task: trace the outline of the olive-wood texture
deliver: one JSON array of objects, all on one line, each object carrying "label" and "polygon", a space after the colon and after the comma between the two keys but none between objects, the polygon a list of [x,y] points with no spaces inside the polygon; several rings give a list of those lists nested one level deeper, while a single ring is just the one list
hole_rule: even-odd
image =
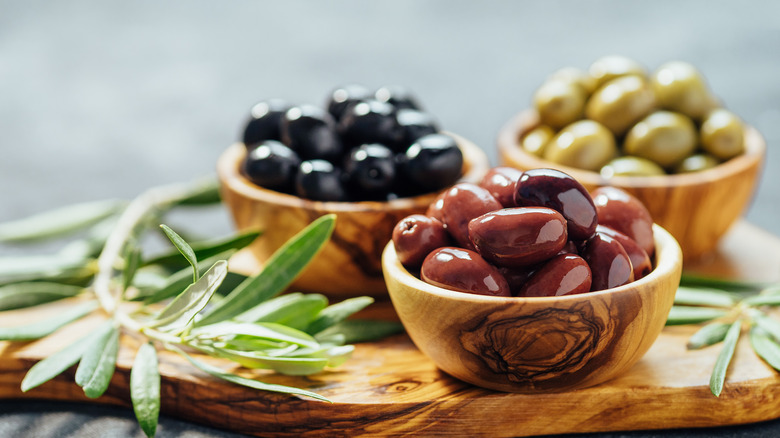
[{"label": "olive-wood texture", "polygon": [[[721,396],[717,398],[709,393],[708,380],[720,347],[711,347],[696,351],[686,351],[685,343],[696,327],[665,328],[645,356],[625,373],[601,385],[575,391],[532,395],[491,391],[466,384],[442,372],[402,334],[374,343],[359,344],[352,359],[336,369],[309,377],[287,377],[258,372],[258,376],[268,382],[297,385],[329,397],[333,404],[252,390],[225,383],[198,371],[174,354],[160,352],[163,414],[210,426],[262,437],[387,436],[439,435],[496,437],[588,432],[709,427],[757,422],[780,417],[780,376],[755,356],[746,338],[740,341]],[[129,406],[129,371],[139,340],[123,335],[117,371],[105,396],[89,401],[73,381],[75,368],[27,393],[20,393],[20,382],[31,365],[88,331],[102,319],[98,315],[65,328],[46,339],[27,343],[0,342],[0,398],[73,400]],[[749,225],[740,222],[722,240],[719,251],[705,264],[690,265],[697,272],[768,281],[780,281],[780,239]],[[64,303],[56,303],[39,310],[4,313],[0,325],[13,325],[44,318],[61,310]],[[231,368],[227,361],[211,360],[214,365]],[[381,306],[374,308],[374,314],[382,314]]]},{"label": "olive-wood texture", "polygon": [[[322,293],[332,297],[344,298],[352,296],[368,295],[380,297],[387,295],[381,269],[381,252],[390,239],[394,225],[408,215],[424,212],[437,195],[436,193],[384,202],[325,202],[313,201],[261,188],[253,184],[240,174],[239,166],[246,153],[243,144],[234,144],[219,157],[217,169],[221,185],[221,194],[232,215],[236,227],[241,230],[254,229],[268,230],[250,246],[252,253],[261,264],[294,235],[318,217],[331,213],[338,214],[332,237],[321,252],[295,282],[293,287],[301,291]],[[459,136],[452,134],[464,154],[464,166],[461,181],[478,183],[489,169],[488,157],[478,146]]]},{"label": "olive-wood texture", "polygon": [[600,186],[611,185],[625,189],[641,200],[649,210],[655,222],[669,231],[679,241],[685,261],[693,260],[713,250],[721,237],[737,219],[741,217],[751,202],[758,183],[766,151],[766,144],[760,133],[750,126],[745,131],[745,153],[711,169],[694,173],[662,176],[632,177],[619,176],[606,180],[599,173],[556,164],[528,153],[520,145],[520,139],[540,123],[536,111],[527,110],[513,117],[500,130],[497,141],[501,164],[524,170],[535,168],[553,167],[568,173],[590,190]]},{"label": "olive-wood texture", "polygon": [[680,280],[682,261],[679,246],[672,235],[655,225],[656,268],[648,275],[637,281],[609,290],[558,297],[495,297],[451,291],[428,284],[409,273],[398,260],[392,243],[386,247],[383,257],[383,266],[390,296],[399,317],[415,345],[447,373],[470,383],[486,388],[509,392],[532,393],[569,391],[599,384],[623,372],[639,360],[651,346],[663,328]]}]

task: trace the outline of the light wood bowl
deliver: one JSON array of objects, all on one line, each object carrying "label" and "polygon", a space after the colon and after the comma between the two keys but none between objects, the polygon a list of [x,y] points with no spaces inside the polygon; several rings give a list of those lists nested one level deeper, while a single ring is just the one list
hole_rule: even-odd
[{"label": "light wood bowl", "polygon": [[681,249],[675,239],[661,227],[654,225],[656,248],[655,268],[649,275],[635,282],[608,290],[569,296],[532,298],[514,297],[495,297],[457,292],[433,286],[410,274],[398,260],[393,244],[388,244],[383,253],[383,267],[393,305],[407,332],[417,347],[442,370],[457,378],[481,387],[507,392],[534,393],[567,391],[592,386],[608,380],[627,370],[647,352],[663,328],[680,280],[682,265]]},{"label": "light wood bowl", "polygon": [[719,240],[736,220],[743,215],[751,201],[758,183],[766,152],[766,144],[760,133],[752,127],[747,127],[745,134],[745,153],[711,169],[695,173],[660,176],[603,178],[599,173],[560,165],[537,157],[524,151],[519,143],[523,135],[540,124],[536,111],[528,110],[517,115],[503,126],[497,138],[499,156],[501,164],[523,170],[552,167],[568,173],[585,186],[589,191],[599,186],[610,185],[624,189],[640,199],[648,209],[656,223],[668,230],[679,242],[686,261],[696,259],[714,250]]},{"label": "light wood bowl", "polygon": [[[366,295],[377,297],[387,297],[386,286],[382,276],[381,261],[382,250],[391,237],[393,227],[406,216],[424,212],[438,194],[434,193],[384,202],[325,202],[313,201],[261,188],[253,184],[240,173],[239,166],[246,154],[244,145],[239,143],[231,146],[220,156],[217,166],[222,198],[232,215],[236,228],[240,230],[257,229],[265,231],[249,248],[252,256],[260,267],[284,243],[318,217],[331,213],[337,214],[335,229],[329,242],[291,286],[296,291],[321,293],[337,299]],[[460,181],[478,183],[490,168],[488,159],[483,150],[473,143],[457,135],[449,134],[455,138],[464,155],[463,175]]]}]

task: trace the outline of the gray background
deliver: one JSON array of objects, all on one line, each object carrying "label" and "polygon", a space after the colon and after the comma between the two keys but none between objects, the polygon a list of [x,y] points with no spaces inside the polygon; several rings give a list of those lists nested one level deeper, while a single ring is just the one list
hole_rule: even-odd
[{"label": "gray background", "polygon": [[[633,57],[652,69],[668,60],[686,60],[698,66],[725,104],[764,134],[770,149],[760,186],[747,217],[751,222],[780,235],[778,176],[780,157],[774,150],[780,131],[780,2],[670,1],[541,1],[382,1],[288,2],[179,0],[173,1],[0,1],[0,222],[73,202],[116,197],[131,198],[149,187],[213,174],[217,156],[238,137],[250,105],[269,97],[320,104],[333,86],[354,81],[372,87],[399,83],[411,87],[444,127],[477,142],[496,164],[495,136],[502,124],[529,104],[532,92],[552,70],[569,65],[584,68],[601,55],[621,54]],[[126,411],[95,407],[93,415],[82,405],[35,402],[0,402],[0,436],[143,436]],[[159,436],[234,436],[165,418]],[[720,430],[722,436],[772,436],[780,433],[778,421],[762,425]],[[208,234],[219,235],[231,229],[226,215],[219,209],[205,219]],[[706,436],[715,431],[688,432],[688,436]],[[0,256],[16,249],[0,247]]]}]

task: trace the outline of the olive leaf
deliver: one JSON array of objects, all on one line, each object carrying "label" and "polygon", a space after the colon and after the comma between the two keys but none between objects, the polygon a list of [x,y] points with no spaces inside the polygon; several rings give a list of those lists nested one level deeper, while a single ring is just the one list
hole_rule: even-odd
[{"label": "olive leaf", "polygon": [[361,310],[374,302],[373,298],[365,296],[361,297],[350,298],[338,303],[332,305],[322,310],[314,321],[305,329],[309,333],[316,334],[329,327],[344,320],[351,315]]},{"label": "olive leaf", "polygon": [[697,305],[715,307],[732,307],[736,302],[733,296],[728,292],[721,290],[709,288],[694,288],[683,286],[679,286],[675,296],[674,303],[682,305]]},{"label": "olive leaf", "polygon": [[[88,262],[84,259],[75,257],[69,258],[53,255],[33,255],[29,256],[7,257],[0,257],[0,285],[21,282],[47,279],[53,281],[61,276],[72,277],[82,275],[87,268]],[[88,271],[89,276],[95,272]]]},{"label": "olive leaf", "polygon": [[365,320],[355,319],[353,320],[346,320],[332,326],[316,334],[314,338],[321,342],[332,340],[350,344],[353,343],[373,341],[391,335],[404,332],[404,326],[399,322],[394,321],[372,320]]},{"label": "olive leaf", "polygon": [[21,391],[26,392],[52,379],[80,360],[87,349],[93,344],[94,340],[104,335],[105,333],[114,329],[113,322],[110,321],[105,323],[89,334],[83,337],[59,351],[33,365],[26,374],[21,384]]},{"label": "olive leaf", "polygon": [[81,318],[91,313],[98,308],[98,303],[94,301],[89,301],[73,307],[47,319],[20,326],[8,327],[0,327],[0,340],[21,341],[40,339],[51,334],[60,328]]},{"label": "olive leaf", "polygon": [[41,281],[37,282],[12,283],[4,286],[0,286],[0,311],[30,307],[78,295],[84,291],[83,287],[79,286]]},{"label": "olive leaf", "polygon": [[99,201],[76,204],[33,215],[23,219],[0,224],[0,242],[27,242],[61,236],[83,229],[119,212],[126,205],[126,201],[110,200]]},{"label": "olive leaf", "polygon": [[750,312],[750,317],[753,322],[776,340],[780,340],[780,322],[757,310],[753,310],[755,311]]},{"label": "olive leaf", "polygon": [[191,246],[179,236],[176,232],[166,225],[162,224],[160,226],[166,235],[176,248],[192,267],[193,271],[193,283],[198,281],[199,275],[197,257]]},{"label": "olive leaf", "polygon": [[317,347],[318,344],[314,338],[306,333],[280,324],[272,323],[245,323],[239,322],[226,321],[210,325],[197,327],[190,331],[190,339],[196,340],[201,339],[212,339],[240,337],[267,340],[275,342],[285,342],[305,347]]},{"label": "olive leaf", "polygon": [[335,223],[335,215],[330,214],[320,217],[292,238],[273,254],[259,274],[244,281],[200,321],[195,325],[204,325],[231,318],[278,294],[288,287],[294,279],[319,251],[330,237]]},{"label": "olive leaf", "polygon": [[698,349],[718,343],[724,340],[731,324],[719,322],[714,322],[704,326],[690,337],[687,343],[687,349]]},{"label": "olive leaf", "polygon": [[765,294],[757,295],[747,298],[742,301],[743,304],[751,306],[780,306],[780,294],[773,293],[771,294]]},{"label": "olive leaf", "polygon": [[282,324],[294,328],[304,330],[328,304],[328,300],[325,296],[318,294],[309,294],[293,293],[279,296],[264,302],[247,311],[236,316],[234,319],[241,322],[272,322]]},{"label": "olive leaf", "polygon": [[[251,244],[261,233],[257,231],[248,231],[237,235],[219,239],[193,243],[189,245],[197,259],[206,259],[231,250],[239,250]],[[186,260],[183,264],[180,251],[175,249],[158,255],[143,262],[144,266],[153,265],[162,265],[172,269],[181,269],[187,266]]]},{"label": "olive leaf", "polygon": [[[179,294],[191,284],[192,269],[188,266],[180,270],[169,276],[165,285],[147,297],[141,297],[146,305],[156,303],[175,296]],[[202,261],[198,263],[199,270],[205,271],[219,261],[229,259],[236,250],[228,250]],[[247,277],[241,276],[242,280]]]},{"label": "olive leaf", "polygon": [[717,308],[682,306],[672,306],[668,315],[666,325],[675,325],[694,324],[708,321],[722,317],[729,313],[725,310]]},{"label": "olive leaf", "polygon": [[728,368],[734,353],[741,330],[742,320],[739,319],[730,325],[724,340],[724,345],[717,358],[710,381],[710,387],[712,394],[717,397],[721,394]]},{"label": "olive leaf", "polygon": [[765,331],[759,327],[753,326],[750,331],[750,338],[751,346],[758,356],[760,357],[768,364],[776,370],[780,371],[780,345]]},{"label": "olive leaf", "polygon": [[134,411],[138,422],[145,434],[150,438],[155,435],[158,422],[161,402],[160,391],[161,382],[156,348],[149,341],[140,347],[137,353],[131,370],[130,383],[130,393]]},{"label": "olive leaf", "polygon": [[127,252],[126,250],[125,262],[122,274],[122,282],[123,290],[127,290],[133,281],[141,262],[141,249],[133,245],[129,245]]},{"label": "olive leaf", "polygon": [[107,389],[114,373],[119,347],[119,337],[120,333],[117,328],[113,327],[113,329],[94,341],[87,349],[81,359],[75,377],[76,383],[83,388],[85,395],[89,398],[96,398],[101,396]]},{"label": "olive leaf", "polygon": [[226,261],[222,260],[217,262],[196,282],[189,287],[164,308],[148,326],[157,327],[161,330],[174,333],[185,329],[195,316],[199,312],[206,306],[226,275],[228,265]]},{"label": "olive leaf", "polygon": [[221,199],[219,191],[219,181],[215,178],[209,177],[192,183],[186,192],[167,203],[164,207],[168,209],[179,206],[204,206],[221,203]]},{"label": "olive leaf", "polygon": [[247,368],[254,369],[271,369],[281,374],[298,376],[315,374],[321,371],[329,364],[329,358],[307,357],[291,357],[285,356],[279,357],[264,355],[258,352],[225,349],[219,348],[208,348],[204,350],[212,354],[211,355],[231,360]]},{"label": "olive leaf", "polygon": [[688,287],[694,287],[716,289],[734,291],[757,291],[767,286],[766,282],[743,281],[721,278],[717,278],[684,272],[681,277],[680,285]]}]

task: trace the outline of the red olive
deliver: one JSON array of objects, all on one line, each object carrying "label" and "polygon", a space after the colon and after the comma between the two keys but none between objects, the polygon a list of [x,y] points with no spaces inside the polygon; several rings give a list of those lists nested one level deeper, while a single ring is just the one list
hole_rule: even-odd
[{"label": "red olive", "polygon": [[442,223],[436,219],[418,214],[414,214],[403,219],[393,228],[392,239],[400,262],[407,268],[416,269],[420,267],[425,257],[433,250],[450,245],[450,239]]},{"label": "red olive", "polygon": [[511,294],[514,296],[518,296],[519,292],[528,280],[536,271],[539,266],[537,265],[530,265],[532,266],[520,267],[511,267],[497,266],[498,270],[506,280],[510,288]]},{"label": "red olive", "polygon": [[573,241],[569,240],[559,252],[558,255],[563,254],[568,254],[579,255],[579,252],[577,244]]},{"label": "red olive", "polygon": [[443,199],[446,193],[447,192],[443,192],[437,196],[433,203],[430,204],[427,209],[425,215],[436,219],[443,223],[443,216],[442,211],[443,203]]},{"label": "red olive", "polygon": [[561,213],[567,222],[569,238],[573,240],[585,240],[594,234],[598,219],[597,213],[593,201],[585,188],[576,180],[566,173],[553,169],[532,169],[524,172],[516,184],[514,199],[518,206],[534,206],[551,208]]},{"label": "red olive", "polygon": [[604,234],[596,233],[587,242],[583,251],[582,256],[591,268],[592,280],[591,291],[596,291],[608,289],[630,283],[633,279],[633,270],[630,259],[624,248],[618,241]]},{"label": "red olive", "polygon": [[510,289],[506,281],[497,268],[489,263],[475,252],[466,249],[451,247],[443,247],[431,252],[424,260],[421,270],[421,276],[423,280],[436,286],[463,292],[494,296],[511,296]]},{"label": "red olive", "polygon": [[486,259],[498,265],[512,267],[526,266],[542,262],[554,256],[563,249],[567,242],[566,221],[561,214],[552,209],[541,207],[516,207],[487,213],[472,220],[468,227],[470,238],[478,252]]},{"label": "red olive", "polygon": [[651,272],[652,268],[652,264],[650,259],[646,252],[632,239],[620,232],[603,225],[598,225],[597,229],[597,233],[603,233],[615,239],[623,246],[631,261],[633,269],[634,281],[638,280]]},{"label": "red olive", "polygon": [[595,189],[591,194],[598,213],[598,219],[599,223],[622,233],[635,241],[651,258],[654,253],[654,241],[652,228],[653,220],[648,210],[637,198],[623,190],[615,187],[607,186]]},{"label": "red olive", "polygon": [[515,186],[523,171],[509,167],[495,167],[486,174],[480,183],[480,186],[486,189],[506,208],[516,207],[517,205],[514,200]]},{"label": "red olive", "polygon": [[580,256],[569,254],[563,254],[555,257],[546,262],[541,268],[532,275],[520,290],[518,296],[531,297],[558,296],[578,294],[590,291],[592,280],[591,271],[587,262]]},{"label": "red olive", "polygon": [[485,189],[474,184],[466,183],[459,183],[446,191],[442,199],[441,211],[446,229],[459,245],[468,249],[474,249],[473,245],[469,238],[468,225],[471,220],[486,213],[501,209],[502,205]]}]

